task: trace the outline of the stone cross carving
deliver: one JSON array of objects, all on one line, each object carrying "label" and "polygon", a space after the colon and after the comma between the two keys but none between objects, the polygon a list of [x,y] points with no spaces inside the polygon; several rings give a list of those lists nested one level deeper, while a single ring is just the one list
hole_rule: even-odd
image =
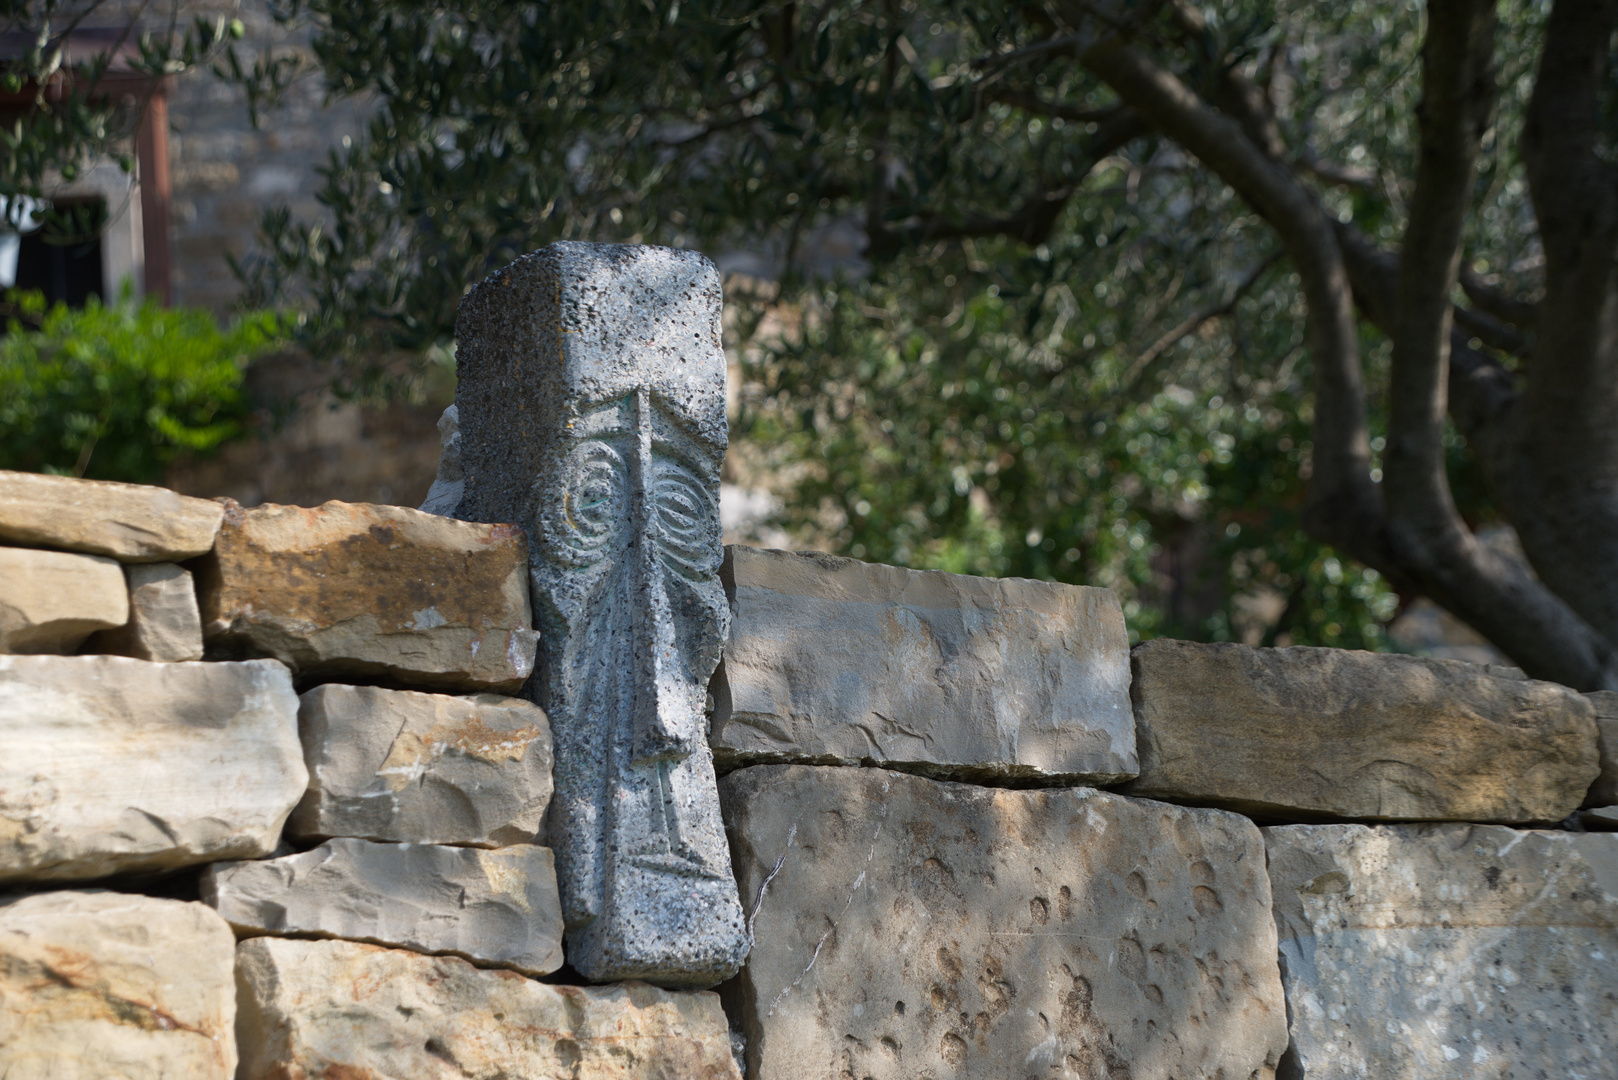
[{"label": "stone cross carving", "polygon": [[553,244],[490,276],[464,297],[457,320],[460,499],[453,515],[465,520],[520,523],[529,533],[535,618],[541,634],[540,664],[529,686],[550,717],[555,739],[555,792],[550,821],[572,966],[594,982],[637,978],[666,986],[711,986],[737,971],[750,945],[731,868],[706,736],[705,692],[726,635],[730,612],[717,573],[722,556],[717,506],[719,470],[727,444],[720,280],[714,265],[697,253],[669,249],[565,242]]}]

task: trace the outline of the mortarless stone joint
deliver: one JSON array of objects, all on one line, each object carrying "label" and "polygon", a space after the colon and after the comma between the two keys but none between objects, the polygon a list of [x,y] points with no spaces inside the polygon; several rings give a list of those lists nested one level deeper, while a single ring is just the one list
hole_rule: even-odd
[{"label": "mortarless stone joint", "polygon": [[750,947],[720,816],[705,716],[706,688],[728,631],[729,608],[717,574],[722,558],[717,503],[719,471],[727,444],[720,277],[701,254],[670,249],[562,242],[526,256],[477,285],[462,302],[457,320],[459,461],[465,488],[452,514],[464,520],[521,523],[531,538],[531,580],[541,660],[527,691],[550,714],[555,742],[555,794],[550,823],[572,967],[594,982],[636,978],[665,986],[713,986],[738,970]]}]

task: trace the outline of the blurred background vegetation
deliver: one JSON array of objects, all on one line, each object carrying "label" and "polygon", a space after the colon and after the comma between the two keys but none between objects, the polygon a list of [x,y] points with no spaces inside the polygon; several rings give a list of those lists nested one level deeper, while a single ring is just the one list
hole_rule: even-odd
[{"label": "blurred background vegetation", "polygon": [[[401,357],[421,368],[451,349],[456,304],[467,285],[557,238],[700,247],[729,271],[729,334],[738,376],[729,480],[774,497],[765,532],[869,561],[1111,586],[1121,595],[1133,634],[1383,649],[1402,598],[1381,576],[1306,534],[1299,520],[1311,464],[1312,374],[1298,280],[1269,228],[1198,160],[1148,130],[1066,49],[1029,44],[1053,38],[1044,5],[954,1],[610,0],[589,4],[471,0],[453,8],[412,0],[286,0],[276,17],[311,34],[306,55],[234,52],[218,68],[262,106],[315,70],[333,94],[375,102],[368,133],[330,156],[315,219],[267,213],[258,251],[239,265],[250,309],[299,312],[296,326],[259,314],[215,331],[183,314],[114,306],[52,316],[0,344],[5,464],[144,480],[177,448],[204,449],[236,431],[240,365],[287,333],[326,362],[340,392],[376,396],[399,384]],[[1202,29],[1164,37],[1159,52],[1191,85],[1209,89],[1235,63],[1262,85],[1297,167],[1331,211],[1380,243],[1401,235],[1414,165],[1424,11],[1418,3],[1223,0],[1190,8]],[[1499,7],[1498,105],[1468,211],[1464,266],[1492,288],[1528,297],[1541,287],[1535,228],[1517,147],[1548,3],[1510,0]],[[1450,433],[1450,480],[1466,523],[1484,529],[1497,517],[1462,437]],[[1382,451],[1388,345],[1364,325],[1374,454]],[[1497,340],[1473,341],[1511,369],[1520,361]]]}]

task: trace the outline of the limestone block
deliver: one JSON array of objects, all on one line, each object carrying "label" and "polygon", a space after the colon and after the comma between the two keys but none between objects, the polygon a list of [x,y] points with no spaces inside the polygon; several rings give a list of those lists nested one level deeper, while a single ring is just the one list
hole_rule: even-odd
[{"label": "limestone block", "polygon": [[236,1011],[234,939],[226,923],[204,905],[121,893],[63,891],[0,899],[0,1077],[20,1080],[231,1080],[238,1059],[232,1027]]},{"label": "limestone block", "polygon": [[461,439],[457,405],[451,404],[444,411],[436,425],[440,434],[441,452],[437,472],[427,495],[419,509],[424,512],[453,517],[462,499],[465,486],[464,471],[460,458]]},{"label": "limestone block", "polygon": [[288,670],[276,661],[159,664],[113,656],[48,657],[0,657],[0,871],[0,882],[85,880],[119,872],[173,868],[213,860],[264,856],[276,848],[284,821],[308,783],[296,729],[296,699]]},{"label": "limestone block", "polygon": [[526,573],[527,542],[515,526],[470,524],[400,507],[329,502],[318,508],[268,505],[246,510],[231,502],[214,552],[202,565],[198,582],[205,634],[211,647],[244,655],[274,656],[302,676],[390,678],[426,687],[516,692],[531,672],[537,639],[531,627]]},{"label": "limestone block", "polygon": [[719,478],[727,442],[721,278],[713,264],[693,250],[559,241],[494,272],[462,298],[456,324],[459,459],[464,488],[454,513],[468,520],[519,522],[532,538],[530,581],[542,648],[529,693],[546,709],[555,739],[556,791],[546,833],[556,853],[570,965],[591,982],[643,979],[663,986],[707,987],[726,979],[739,967],[748,946],[719,809],[704,705],[725,638],[730,609],[717,573],[723,556],[718,508]]},{"label": "limestone block", "polygon": [[386,1077],[461,1080],[739,1080],[718,995],[707,992],[666,992],[638,982],[601,987],[549,986],[510,972],[481,970],[456,957],[434,957],[340,941],[299,941],[262,937],[238,945],[240,1080]]},{"label": "limestone block", "polygon": [[103,557],[0,546],[0,653],[71,653],[95,631],[123,625],[129,618],[130,605],[122,570],[116,561]]},{"label": "limestone block", "polygon": [[436,845],[375,843],[353,839],[335,839],[309,851],[270,860],[213,864],[203,873],[202,898],[244,936],[263,934],[344,938],[436,954],[455,954],[482,966],[508,967],[535,976],[550,974],[562,965],[562,924],[551,850],[533,845],[518,845],[494,851]]},{"label": "limestone block", "polygon": [[1618,835],[1512,830],[1497,826],[1454,824],[1375,826],[1337,824],[1264,829],[1291,1020],[1290,1076],[1296,1080],[1428,1080],[1434,1078],[1609,1077],[1618,1058],[1618,991],[1611,960],[1618,943]]},{"label": "limestone block", "polygon": [[1132,656],[1140,777],[1125,788],[1127,793],[1223,807],[1284,821],[1342,818],[1386,820],[1556,821],[1577,808],[1597,773],[1595,722],[1586,698],[1560,685],[1516,677],[1463,661],[1303,647],[1275,649],[1157,639],[1135,647]]},{"label": "limestone block", "polygon": [[88,641],[84,651],[128,656],[156,662],[172,662],[203,659],[203,635],[193,579],[188,571],[173,563],[132,564],[124,569],[128,584],[129,619],[121,628],[96,633]]},{"label": "limestone block", "polygon": [[1108,784],[1137,773],[1134,723],[1129,702],[1129,645],[1121,609],[1111,590],[1016,579],[992,579],[863,563],[850,559],[730,546],[721,572],[734,615],[721,669],[714,682],[715,711],[710,739],[720,768],[759,763],[876,764],[955,779],[1057,778]]},{"label": "limestone block", "polygon": [[1287,1044],[1262,839],[1252,822],[1224,811],[1178,807],[1083,789],[1008,790],[946,783],[885,770],[761,765],[722,777],[720,789],[755,944],[744,969],[722,992],[745,1029],[750,1080],[851,1076],[881,1080],[960,1076],[980,1080],[1024,1080],[1031,1076],[1092,1080],[1270,1076]]},{"label": "limestone block", "polygon": [[462,697],[328,683],[305,693],[300,700],[300,727],[311,784],[288,823],[289,833],[301,839],[347,836],[379,840],[497,847],[539,841],[552,788],[552,752],[549,726],[544,711],[524,699],[485,694]]},{"label": "limestone block", "polygon": [[1603,807],[1618,804],[1618,692],[1600,691],[1585,695],[1594,708],[1598,734],[1600,762],[1600,774],[1590,788],[1583,805],[1587,807]]},{"label": "limestone block", "polygon": [[0,470],[0,543],[52,547],[109,556],[124,562],[182,561],[202,554],[211,548],[224,510],[218,502],[182,496],[166,488]]}]

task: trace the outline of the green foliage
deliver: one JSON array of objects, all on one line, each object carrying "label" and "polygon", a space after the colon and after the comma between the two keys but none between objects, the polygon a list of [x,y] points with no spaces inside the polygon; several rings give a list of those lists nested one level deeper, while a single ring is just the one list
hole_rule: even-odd
[{"label": "green foliage", "polygon": [[[1308,538],[1300,525],[1313,406],[1298,287],[1267,226],[1195,159],[1121,118],[1116,99],[1063,47],[1045,6],[947,0],[802,5],[748,0],[607,0],[594,4],[473,0],[450,9],[421,0],[295,0],[286,16],[311,28],[313,49],[334,92],[373,94],[379,108],[367,138],[332,156],[320,196],[331,217],[302,223],[283,211],[265,217],[263,251],[243,268],[260,302],[307,304],[310,341],[351,385],[375,377],[374,357],[446,344],[464,287],[521,254],[558,239],[663,243],[762,254],[779,286],[735,293],[744,386],[734,439],[738,461],[791,479],[782,523],[847,554],[916,566],[1110,584],[1123,594],[1134,632],[1379,648],[1398,600],[1376,576]],[[1324,205],[1384,244],[1398,242],[1414,164],[1422,11],[1401,1],[1223,0],[1199,6],[1207,30],[1188,34],[1163,4],[1135,42],[1211,100],[1226,64],[1238,65],[1268,92],[1291,156],[1311,163]],[[1516,149],[1547,3],[1531,0],[1502,7],[1499,117],[1486,139],[1467,231],[1465,263],[1487,283],[1520,294],[1539,287],[1532,211]],[[1463,442],[1453,440],[1454,490],[1470,521],[1494,515]],[[839,228],[863,232],[869,246],[828,281],[826,235]],[[1375,435],[1385,406],[1387,349],[1365,330]],[[258,92],[284,81],[269,61],[242,77]]]},{"label": "green foliage", "polygon": [[244,369],[251,359],[285,341],[285,328],[278,317],[264,313],[243,316],[222,330],[208,312],[126,302],[104,308],[93,298],[83,310],[57,305],[47,312],[38,293],[15,298],[15,311],[0,339],[0,468],[134,482],[160,481],[165,464],[183,452],[204,453],[240,433],[248,409],[241,389]]}]

